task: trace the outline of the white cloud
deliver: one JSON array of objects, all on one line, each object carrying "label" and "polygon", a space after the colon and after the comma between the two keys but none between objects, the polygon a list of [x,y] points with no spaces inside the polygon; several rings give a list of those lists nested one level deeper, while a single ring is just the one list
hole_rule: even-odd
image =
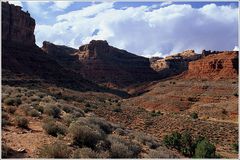
[{"label": "white cloud", "polygon": [[65,9],[69,7],[70,5],[71,7],[71,4],[75,3],[72,1],[54,1],[56,2],[52,2],[54,3],[50,8],[54,11],[59,11],[60,9],[60,11]]},{"label": "white cloud", "polygon": [[235,46],[233,50],[234,51],[239,51],[239,47],[237,46]]},{"label": "white cloud", "polygon": [[[17,6],[21,6],[22,8],[23,5],[21,1],[7,1],[11,4],[13,4]],[[8,0],[3,0],[6,1]]]},{"label": "white cloud", "polygon": [[45,5],[49,3],[49,1],[26,1],[25,4],[26,2],[27,9],[31,14],[31,15],[39,17],[40,16],[46,18],[47,18],[48,14],[48,11],[46,11],[46,8],[42,7]]},{"label": "white cloud", "polygon": [[234,8],[230,6],[217,6],[214,4],[210,4],[206,5],[201,8],[194,8],[189,5],[184,4],[180,5],[171,4],[161,8],[155,8],[150,6],[130,7],[126,8],[123,10],[115,9],[113,3],[100,3],[75,11],[64,14],[57,17],[57,22],[53,25],[36,25],[36,37],[38,45],[41,45],[42,41],[47,40],[53,42],[59,42],[77,48],[84,43],[88,43],[91,39],[102,39],[107,40],[109,44],[129,51],[139,55],[148,56],[154,56],[159,53],[160,56],[165,56],[171,53],[176,53],[188,49],[194,49],[199,52],[204,49],[219,50],[232,50],[233,47],[237,45],[237,32],[238,8]]}]

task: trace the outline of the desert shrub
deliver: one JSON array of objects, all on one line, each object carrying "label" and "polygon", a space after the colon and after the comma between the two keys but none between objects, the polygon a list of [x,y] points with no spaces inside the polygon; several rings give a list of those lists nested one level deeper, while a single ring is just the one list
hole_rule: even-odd
[{"label": "desert shrub", "polygon": [[104,136],[104,135],[96,129],[92,127],[86,125],[82,125],[77,122],[75,122],[71,124],[69,128],[69,133],[71,138],[73,142],[73,144],[80,146],[86,146],[92,148],[94,148],[97,142],[105,137]]},{"label": "desert shrub", "polygon": [[18,127],[24,128],[28,129],[28,126],[29,122],[26,118],[22,117],[16,117],[16,122]]},{"label": "desert shrub", "polygon": [[73,122],[77,120],[77,118],[70,114],[67,114],[63,116],[63,122],[68,126]]},{"label": "desert shrub", "polygon": [[85,108],[83,109],[85,113],[87,113],[92,111],[94,110],[89,108]]},{"label": "desert shrub", "polygon": [[118,142],[113,143],[111,144],[110,153],[111,158],[131,158],[133,157],[133,153],[130,149],[129,151],[128,145],[127,147],[125,144]]},{"label": "desert shrub", "polygon": [[15,106],[7,106],[6,109],[7,112],[13,114],[14,114],[17,109],[17,107]]},{"label": "desert shrub", "polygon": [[180,149],[181,145],[181,134],[177,132],[174,132],[170,135],[166,135],[163,140],[164,145],[168,147],[173,148]]},{"label": "desert shrub", "polygon": [[192,137],[188,132],[184,132],[181,136],[181,146],[180,150],[182,154],[186,156],[191,157],[194,155],[194,148],[195,150],[193,143]]},{"label": "desert shrub", "polygon": [[74,108],[74,109],[72,113],[73,116],[77,118],[78,117],[84,117],[85,116],[84,111],[83,111],[80,109]]},{"label": "desert shrub", "polygon": [[234,93],[234,96],[237,97],[238,97],[238,93]]},{"label": "desert shrub", "polygon": [[232,146],[234,150],[234,151],[238,152],[239,150],[239,144],[238,143],[234,143]]},{"label": "desert shrub", "polygon": [[9,148],[6,144],[2,143],[1,152],[2,150],[2,158],[9,158],[9,157],[11,154],[11,148]]},{"label": "desert shrub", "polygon": [[45,121],[45,122],[42,127],[43,127],[43,128],[46,132],[48,134],[54,136],[61,135],[65,135],[67,130],[65,126],[64,125],[55,123],[53,120],[48,120],[50,121]]},{"label": "desert shrub", "polygon": [[73,158],[98,158],[97,153],[90,148],[89,148],[83,147],[85,148],[76,149],[78,150],[74,151],[73,156]]},{"label": "desert shrub", "polygon": [[208,140],[205,139],[201,141],[197,144],[195,151],[195,156],[193,157],[198,158],[215,158],[216,156],[215,152],[216,150],[215,146],[208,141]]},{"label": "desert shrub", "polygon": [[7,105],[17,106],[21,104],[22,102],[20,98],[18,97],[14,98],[7,98],[4,100],[4,104]]},{"label": "desert shrub", "polygon": [[31,105],[25,104],[23,106],[22,104],[19,108],[26,114],[24,115],[28,115],[28,112],[32,109],[34,108],[30,106]]},{"label": "desert shrub", "polygon": [[178,158],[176,155],[171,152],[168,151],[170,150],[166,150],[166,149],[162,147],[158,147],[157,149],[151,150],[149,151],[147,155],[144,156],[144,158],[149,158],[147,159],[151,158],[155,158],[153,159],[160,158],[168,159],[171,158]]},{"label": "desert shrub", "polygon": [[151,136],[146,135],[143,133],[136,133],[135,135],[135,139],[144,145],[147,145],[149,148],[154,149],[158,147],[159,145],[159,143]]},{"label": "desert shrub", "polygon": [[227,115],[229,113],[225,110],[227,109],[222,109],[222,114]]},{"label": "desert shrub", "polygon": [[197,102],[198,100],[198,98],[194,97],[188,97],[188,101],[193,102]]},{"label": "desert shrub", "polygon": [[90,103],[86,103],[85,106],[85,107],[90,108],[91,107]]},{"label": "desert shrub", "polygon": [[44,107],[40,105],[36,105],[35,107],[34,105],[34,109],[35,109],[41,113],[45,112],[44,111]]},{"label": "desert shrub", "polygon": [[2,111],[2,125],[3,127],[10,124],[11,123],[7,120],[9,120],[9,116],[8,115],[5,111]]},{"label": "desert shrub", "polygon": [[44,113],[48,115],[53,117],[54,118],[58,118],[60,115],[61,111],[57,106],[53,105],[46,105],[44,108]]},{"label": "desert shrub", "polygon": [[40,112],[35,109],[32,109],[30,110],[26,113],[30,116],[35,117],[39,117],[41,115]]},{"label": "desert shrub", "polygon": [[30,97],[30,100],[33,102],[40,101],[41,99],[41,98],[35,95],[34,95]]},{"label": "desert shrub", "polygon": [[63,107],[62,105],[62,110],[67,113],[71,113],[73,111],[72,106],[68,105],[64,105]]},{"label": "desert shrub", "polygon": [[88,119],[91,124],[94,124],[100,127],[100,129],[104,131],[104,132],[108,134],[112,132],[113,128],[110,123],[109,123],[105,120],[101,118],[95,117],[91,117]]},{"label": "desert shrub", "polygon": [[114,112],[120,113],[118,112],[120,112],[121,114],[122,110],[120,106],[116,106],[111,110]]},{"label": "desert shrub", "polygon": [[42,146],[39,151],[39,158],[69,158],[71,153],[71,151],[68,147],[68,146],[60,142],[55,142],[55,143],[47,145]]},{"label": "desert shrub", "polygon": [[116,128],[114,132],[119,135],[123,136],[127,134],[126,133],[122,128],[117,128],[117,130]]},{"label": "desert shrub", "polygon": [[158,116],[163,114],[159,111],[157,111],[153,110],[150,115],[153,117]]},{"label": "desert shrub", "polygon": [[195,112],[194,112],[190,114],[190,117],[194,119],[198,119],[198,114]]},{"label": "desert shrub", "polygon": [[40,97],[41,98],[45,97],[47,95],[44,93],[39,92],[35,94],[37,95],[36,96]]}]

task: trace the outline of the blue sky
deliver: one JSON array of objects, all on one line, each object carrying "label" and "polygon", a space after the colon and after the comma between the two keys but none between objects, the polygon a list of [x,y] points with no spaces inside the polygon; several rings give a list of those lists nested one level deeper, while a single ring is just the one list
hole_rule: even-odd
[{"label": "blue sky", "polygon": [[22,6],[24,11],[28,11],[37,23],[35,31],[36,41],[37,45],[41,46],[42,41],[46,40],[58,44],[71,46],[77,48],[81,45],[87,43],[93,39],[102,39],[106,40],[112,45],[122,49],[125,49],[136,54],[149,57],[154,56],[165,56],[171,53],[176,53],[188,49],[194,49],[200,53],[202,49],[221,50],[231,50],[236,49],[238,28],[237,23],[237,12],[238,2],[193,2],[189,3],[183,2],[117,2],[113,3],[58,1],[47,2],[37,1],[11,1],[9,2]]}]

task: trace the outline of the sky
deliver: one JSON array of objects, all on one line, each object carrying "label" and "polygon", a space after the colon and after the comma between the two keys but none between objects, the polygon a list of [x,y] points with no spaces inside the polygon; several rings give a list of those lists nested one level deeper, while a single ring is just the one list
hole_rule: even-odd
[{"label": "sky", "polygon": [[181,52],[188,49],[193,49],[199,54],[203,49],[210,50],[238,50],[238,3],[236,2],[180,2],[101,2],[85,2],[63,1],[10,1],[8,2],[21,6],[24,11],[28,11],[36,21],[35,34],[37,45],[41,47],[43,41],[49,41],[56,44],[78,48],[82,45],[88,43],[92,40],[107,40],[109,44],[115,47],[126,50],[135,54],[147,57],[157,56],[162,57],[172,54]]}]

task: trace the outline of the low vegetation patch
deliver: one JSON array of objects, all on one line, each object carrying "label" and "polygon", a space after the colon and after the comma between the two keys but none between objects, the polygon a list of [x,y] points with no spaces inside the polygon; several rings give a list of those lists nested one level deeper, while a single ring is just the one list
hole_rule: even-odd
[{"label": "low vegetation patch", "polygon": [[28,129],[28,125],[29,123],[28,119],[27,119],[23,117],[16,117],[16,120],[17,126],[23,128]]},{"label": "low vegetation patch", "polygon": [[168,147],[169,148],[174,148],[181,152],[184,155],[188,157],[203,158],[217,158],[216,154],[215,153],[216,150],[214,145],[209,142],[206,138],[200,137],[199,137],[194,141],[189,133],[185,132],[182,134],[181,134],[177,132],[173,132],[171,135],[167,135],[165,136],[163,141],[164,145]]},{"label": "low vegetation patch", "polygon": [[47,145],[42,146],[39,151],[39,158],[69,158],[71,155],[71,151],[68,146],[63,143],[59,142],[55,142],[55,143]]},{"label": "low vegetation patch", "polygon": [[54,136],[61,135],[65,135],[67,131],[67,129],[64,125],[57,123],[52,120],[45,120],[45,122],[42,127],[43,127],[43,128],[46,132],[48,134]]},{"label": "low vegetation patch", "polygon": [[17,106],[21,104],[22,102],[20,98],[19,97],[13,98],[9,97],[11,98],[7,98],[4,100],[4,104],[6,105]]},{"label": "low vegetation patch", "polygon": [[46,105],[44,108],[44,113],[48,115],[53,117],[54,118],[59,118],[61,111],[57,106],[53,105]]}]

